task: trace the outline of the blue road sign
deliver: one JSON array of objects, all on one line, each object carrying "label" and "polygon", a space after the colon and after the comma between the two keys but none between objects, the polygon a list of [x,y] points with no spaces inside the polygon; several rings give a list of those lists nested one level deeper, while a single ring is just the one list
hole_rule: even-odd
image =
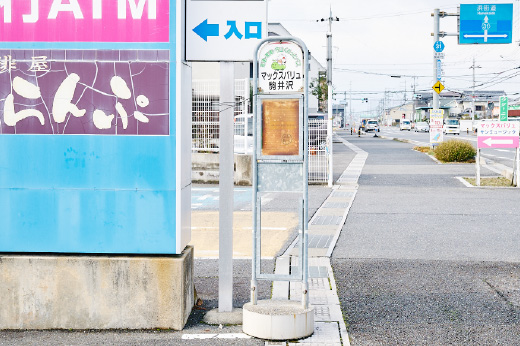
[{"label": "blue road sign", "polygon": [[445,47],[445,44],[441,41],[439,40],[434,43],[434,48],[435,52],[437,52],[439,53],[443,51]]},{"label": "blue road sign", "polygon": [[436,74],[437,80],[441,80],[442,78],[442,62],[439,58],[436,63]]},{"label": "blue road sign", "polygon": [[460,4],[460,19],[459,44],[505,44],[512,43],[513,4]]}]

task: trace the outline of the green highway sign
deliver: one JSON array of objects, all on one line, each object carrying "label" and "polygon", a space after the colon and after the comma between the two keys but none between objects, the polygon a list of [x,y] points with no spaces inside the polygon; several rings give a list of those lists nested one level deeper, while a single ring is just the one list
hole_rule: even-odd
[{"label": "green highway sign", "polygon": [[507,96],[501,96],[500,99],[500,121],[508,121],[508,100]]}]

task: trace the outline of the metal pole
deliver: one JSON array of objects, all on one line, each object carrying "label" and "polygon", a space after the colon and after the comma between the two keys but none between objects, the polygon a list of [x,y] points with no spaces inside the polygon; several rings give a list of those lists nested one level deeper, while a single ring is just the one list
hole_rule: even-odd
[{"label": "metal pole", "polygon": [[481,184],[481,176],[480,163],[481,157],[480,153],[480,149],[478,149],[477,152],[477,186],[480,186]]},{"label": "metal pole", "polygon": [[516,148],[516,187],[520,187],[519,184],[520,186],[519,182],[518,177],[520,177],[520,148]]},{"label": "metal pole", "polygon": [[332,116],[333,112],[332,107],[332,35],[331,28],[332,16],[332,12],[329,19],[329,31],[327,34],[327,43],[328,47],[327,64],[327,74],[328,96],[328,124],[327,129],[329,166],[328,186],[332,188],[333,180],[333,151],[332,128]]},{"label": "metal pole", "polygon": [[220,101],[219,130],[220,145],[219,154],[219,297],[218,308],[219,312],[231,312],[233,308],[233,207],[233,194],[234,184],[233,180],[234,166],[234,152],[233,147],[234,137],[233,133],[235,97],[234,92],[234,62],[220,62]]},{"label": "metal pole", "polygon": [[350,124],[351,128],[355,125],[353,124],[352,109],[352,82],[350,82],[349,99],[349,108]]},{"label": "metal pole", "polygon": [[[308,157],[309,153],[308,148],[308,98],[309,92],[308,87],[308,83],[305,83],[303,98],[304,98],[304,112],[303,116],[304,126],[304,145],[303,184],[303,211],[301,211],[303,215],[302,231],[303,233],[303,259],[302,263],[303,267],[302,278],[302,305],[304,309],[308,308],[309,297],[308,292],[308,199]],[[306,46],[303,45],[305,60],[305,75],[308,76],[311,55]]]},{"label": "metal pole", "polygon": [[421,121],[421,119],[418,119],[416,112],[416,78],[418,77],[414,76],[413,79],[413,94],[412,98],[413,106],[413,111],[412,109],[413,117],[415,122]]},{"label": "metal pole", "polygon": [[[434,45],[439,39],[439,30],[440,28],[439,21],[440,15],[439,17],[440,10],[435,8],[434,13],[434,37],[433,35]],[[434,83],[436,83],[438,74],[440,71],[438,71],[437,60],[435,57],[435,53],[434,52],[433,59],[433,79]],[[440,98],[438,93],[437,92],[433,92],[433,103],[432,108],[435,109],[440,109]]]},{"label": "metal pole", "polygon": [[473,78],[472,97],[472,109],[472,120],[476,119],[475,118],[475,67],[476,69],[475,63],[475,59],[473,56],[473,62],[472,66],[473,72]]},{"label": "metal pole", "polygon": [[260,46],[255,51],[253,63],[253,130],[253,151],[252,155],[253,163],[252,192],[252,206],[253,210],[252,231],[252,267],[251,292],[251,302],[253,305],[257,305],[258,291],[258,287],[256,267],[257,259],[256,257],[258,244],[259,232],[257,232],[258,226],[258,219],[259,207],[257,189],[258,191],[258,169],[257,152],[258,124],[260,120],[258,103],[258,53]]}]

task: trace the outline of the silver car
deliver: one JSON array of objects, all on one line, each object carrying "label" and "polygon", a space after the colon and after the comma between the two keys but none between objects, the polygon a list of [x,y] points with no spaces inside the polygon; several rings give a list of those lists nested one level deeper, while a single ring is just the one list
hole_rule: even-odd
[{"label": "silver car", "polygon": [[375,120],[368,120],[365,128],[365,132],[373,131],[375,132],[379,132],[379,125],[377,121]]},{"label": "silver car", "polygon": [[429,132],[429,124],[425,122],[417,122],[415,125],[415,132]]}]

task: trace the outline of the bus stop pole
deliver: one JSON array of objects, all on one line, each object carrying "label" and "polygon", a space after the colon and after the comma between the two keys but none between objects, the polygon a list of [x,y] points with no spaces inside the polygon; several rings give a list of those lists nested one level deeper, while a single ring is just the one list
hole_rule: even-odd
[{"label": "bus stop pole", "polygon": [[233,232],[234,180],[234,152],[233,148],[234,142],[234,107],[235,103],[234,90],[234,62],[220,62],[220,95],[219,134],[220,145],[219,148],[219,291],[218,312],[231,312],[233,308]]}]

